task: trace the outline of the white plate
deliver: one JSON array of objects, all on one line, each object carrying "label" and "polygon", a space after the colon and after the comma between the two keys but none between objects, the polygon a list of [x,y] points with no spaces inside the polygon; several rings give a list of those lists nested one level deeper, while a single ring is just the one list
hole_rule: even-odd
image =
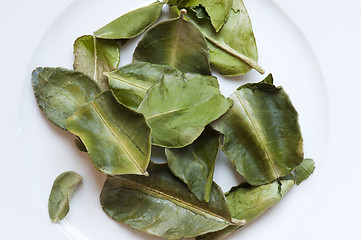
[{"label": "white plate", "polygon": [[[40,41],[28,66],[26,76],[23,80],[18,117],[18,142],[20,151],[16,161],[22,173],[16,183],[23,182],[30,193],[32,213],[37,212],[31,219],[37,222],[38,230],[44,228],[47,236],[55,235],[59,239],[157,239],[131,229],[110,219],[102,210],[99,204],[99,194],[105,177],[94,169],[87,155],[78,151],[73,145],[73,136],[52,126],[38,109],[31,87],[30,72],[38,66],[57,66],[72,68],[72,44],[77,37],[92,32],[118,16],[140,6],[146,5],[149,1],[134,0],[130,3],[126,1],[114,0],[92,1],[76,0],[53,23]],[[325,162],[329,131],[329,121],[327,89],[315,56],[305,37],[294,23],[274,2],[266,0],[253,1],[247,0],[245,3],[251,17],[259,51],[259,64],[274,75],[275,85],[282,85],[288,93],[300,115],[300,122],[304,138],[305,156],[314,158],[317,168],[313,176],[303,184],[294,187],[281,202],[261,217],[234,235],[231,239],[244,239],[261,240],[275,236],[279,239],[288,239],[309,218],[307,210],[314,202]],[[75,194],[71,202],[71,210],[65,220],[58,224],[51,224],[47,214],[47,201],[53,180],[60,173],[67,170],[75,170],[84,177],[84,181]],[[233,79],[224,79],[218,75],[222,92],[227,96],[237,87],[249,81],[259,81],[266,77],[252,71],[245,76]],[[228,165],[221,156],[215,174],[215,179],[225,191],[237,182],[237,178],[228,174]],[[128,64],[137,41],[131,41],[121,55],[121,65]],[[35,238],[38,233],[29,231],[30,238]],[[29,236],[28,234],[17,233],[13,236]]]}]

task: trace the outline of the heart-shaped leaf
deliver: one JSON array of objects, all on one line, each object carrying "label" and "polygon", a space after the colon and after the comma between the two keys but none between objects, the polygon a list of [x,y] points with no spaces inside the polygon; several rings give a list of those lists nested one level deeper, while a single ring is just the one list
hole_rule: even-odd
[{"label": "heart-shaped leaf", "polygon": [[132,175],[125,175],[112,177],[108,176],[103,188],[100,198],[100,201],[104,211],[111,217],[119,222],[123,222],[135,229],[167,239],[172,239],[191,238],[199,235],[205,233],[219,230],[233,224],[224,196],[220,188],[214,184],[212,190],[210,201],[209,203],[199,201],[188,189],[186,185],[172,174],[166,164],[150,164],[148,169],[149,173],[148,177]]},{"label": "heart-shaped leaf", "polygon": [[34,93],[39,107],[49,120],[57,126],[63,129],[66,129],[65,125],[66,119],[75,113],[80,106],[93,100],[96,95],[100,93],[100,89],[94,81],[86,75],[80,72],[61,68],[39,67],[32,72],[32,81]]},{"label": "heart-shaped leaf", "polygon": [[52,187],[48,202],[48,210],[50,218],[54,222],[58,222],[64,218],[68,213],[70,208],[69,205],[69,200],[76,187],[78,186],[82,179],[80,175],[75,172],[71,171],[67,171],[59,175],[55,180]]},{"label": "heart-shaped leaf", "polygon": [[186,73],[181,77],[165,76],[160,82],[155,84],[149,89],[147,94],[137,110],[143,113],[148,123],[152,129],[152,143],[155,145],[170,148],[178,148],[186,146],[192,143],[203,131],[206,125],[223,115],[229,109],[230,104],[225,97],[221,95],[216,77]]},{"label": "heart-shaped leaf", "polygon": [[187,184],[190,190],[199,200],[208,202],[209,200],[213,182],[213,174],[217,155],[219,147],[219,133],[212,129],[211,127],[207,126],[202,134],[191,144],[183,148],[175,149],[166,149],[165,151],[169,166],[174,175],[178,177]]},{"label": "heart-shaped leaf", "polygon": [[158,1],[149,5],[132,11],[125,14],[114,20],[108,24],[94,32],[94,34],[97,38],[110,39],[130,39],[135,37],[139,35],[147,29],[151,25],[158,20],[161,14],[163,3]]},{"label": "heart-shaped leaf", "polygon": [[111,91],[105,91],[100,94],[91,102],[80,107],[78,111],[66,121],[66,126],[69,131],[80,137],[86,148],[96,168],[102,172],[108,174],[142,174],[147,175],[146,171],[150,158],[150,151],[151,147],[150,140],[150,129],[145,120],[143,115],[132,110],[117,101]]},{"label": "heart-shaped leaf", "polygon": [[117,69],[120,59],[120,47],[118,43],[114,40],[108,40],[98,39],[90,35],[87,35],[77,38],[74,44],[74,56],[75,56],[73,65],[74,69],[82,72],[91,77],[99,86],[103,90],[109,89],[107,78],[104,74],[104,72],[108,72]]},{"label": "heart-shaped leaf", "polygon": [[205,75],[211,75],[209,59],[209,53],[207,43],[199,29],[194,23],[184,19],[183,14],[178,18],[161,22],[151,27],[144,35],[142,39],[138,44],[133,55],[133,62],[142,61],[157,64],[167,65],[175,68],[183,72],[197,73]]},{"label": "heart-shaped leaf", "polygon": [[144,62],[137,62],[122,67],[112,72],[105,74],[108,76],[110,88],[111,88],[118,101],[136,110],[145,96],[149,88],[161,80],[164,76],[168,75],[173,76],[181,76],[181,72],[175,69],[165,65],[161,65],[148,63]]},{"label": "heart-shaped leaf", "polygon": [[212,124],[213,127],[224,135],[224,142],[222,148],[225,153],[235,166],[238,172],[243,175],[247,182],[253,185],[260,185],[268,183],[280,177],[290,174],[303,160],[303,142],[298,121],[298,114],[292,104],[288,96],[281,87],[275,87],[272,83],[272,76],[270,75],[264,81],[254,84],[245,84],[229,97],[234,101],[234,104],[226,114]]}]

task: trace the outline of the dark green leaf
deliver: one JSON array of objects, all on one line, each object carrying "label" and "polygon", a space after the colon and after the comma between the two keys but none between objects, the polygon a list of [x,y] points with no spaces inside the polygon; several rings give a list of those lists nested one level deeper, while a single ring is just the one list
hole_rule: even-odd
[{"label": "dark green leaf", "polygon": [[157,64],[167,65],[175,68],[183,72],[197,73],[205,75],[210,75],[211,73],[209,59],[209,53],[206,41],[199,29],[195,24],[183,18],[183,14],[178,18],[169,20],[158,23],[149,29],[145,34],[142,40],[138,43],[133,56],[133,62],[142,61]]},{"label": "dark green leaf", "polygon": [[81,72],[59,68],[40,67],[34,70],[32,74],[32,81],[34,93],[38,104],[40,108],[50,121],[62,129],[66,129],[65,125],[66,119],[75,113],[80,106],[93,100],[100,91],[96,83],[90,78]]},{"label": "dark green leaf", "polygon": [[143,115],[136,112],[121,104],[116,100],[111,91],[105,91],[97,96],[92,102],[84,105],[72,116],[66,122],[66,126],[69,131],[80,137],[86,148],[96,168],[102,172],[108,174],[147,174],[146,170],[150,159],[150,128],[146,123]]},{"label": "dark green leaf", "polygon": [[298,166],[296,167],[294,173],[297,186],[298,185],[309,177],[313,172],[315,168],[315,164],[313,160],[306,158],[308,159],[304,159],[302,163]]},{"label": "dark green leaf", "polygon": [[203,131],[206,125],[223,115],[229,109],[230,104],[225,97],[221,95],[218,87],[218,83],[216,77],[187,73],[182,77],[165,76],[160,82],[155,84],[149,89],[148,93],[139,107],[137,111],[143,113],[148,123],[152,129],[152,144],[169,148],[178,148],[186,146],[192,143]]},{"label": "dark green leaf", "polygon": [[164,76],[168,75],[173,76],[181,76],[181,72],[175,69],[165,65],[161,65],[148,63],[144,62],[137,62],[122,67],[112,72],[106,74],[109,79],[109,84],[117,99],[122,103],[136,110],[145,96],[149,88],[161,80]]},{"label": "dark green leaf", "polygon": [[217,155],[219,147],[219,133],[207,126],[202,134],[192,144],[180,149],[166,149],[165,153],[167,157],[169,167],[174,174],[187,184],[190,190],[199,200],[208,202],[209,200],[213,182],[213,174]]},{"label": "dark green leaf", "polygon": [[230,215],[224,196],[220,188],[214,183],[211,196],[209,203],[199,201],[188,189],[186,185],[172,174],[166,164],[150,164],[148,169],[149,173],[149,177],[130,175],[125,175],[112,177],[108,176],[103,188],[100,198],[100,201],[104,211],[111,217],[119,222],[123,222],[135,229],[167,239],[173,239],[190,238],[205,233],[219,230],[233,224]]},{"label": "dark green leaf", "polygon": [[97,38],[110,39],[130,39],[135,37],[139,35],[147,29],[151,25],[158,20],[161,14],[163,3],[158,1],[144,7],[143,7],[127,13],[123,15],[101,28],[94,32],[94,34]]},{"label": "dark green leaf", "polygon": [[58,222],[66,216],[69,211],[69,200],[73,192],[80,182],[81,182],[82,178],[80,175],[73,171],[69,171],[61,174],[56,178],[53,184],[49,198],[48,205],[49,216],[53,222]]},{"label": "dark green leaf", "polygon": [[89,35],[85,35],[75,40],[74,47],[74,69],[80,71],[84,73],[93,79],[99,86],[103,90],[109,89],[107,78],[103,73],[115,70],[118,66],[120,59],[120,47],[118,43],[114,40],[108,40],[98,39],[94,37]]},{"label": "dark green leaf", "polygon": [[235,166],[238,172],[252,185],[259,185],[268,183],[280,177],[290,174],[303,160],[303,142],[298,119],[298,115],[289,98],[283,89],[266,82],[252,84],[248,84],[240,88],[229,97],[234,101],[234,104],[228,112],[212,124],[213,128],[224,134],[223,150]]}]

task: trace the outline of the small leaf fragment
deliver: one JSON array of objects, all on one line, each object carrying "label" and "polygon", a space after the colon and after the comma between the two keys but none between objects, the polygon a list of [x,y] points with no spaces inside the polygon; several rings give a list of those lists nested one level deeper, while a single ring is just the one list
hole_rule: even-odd
[{"label": "small leaf fragment", "polygon": [[145,96],[149,88],[161,80],[164,76],[168,75],[173,76],[181,76],[181,72],[175,69],[165,65],[161,65],[148,63],[144,62],[136,62],[123,66],[112,72],[106,73],[109,79],[109,83],[110,87],[117,99],[119,101],[129,107],[136,110]]},{"label": "small leaf fragment", "polygon": [[168,239],[172,239],[191,238],[205,233],[219,230],[233,224],[230,215],[223,193],[219,187],[214,184],[209,204],[199,201],[188,189],[186,185],[172,174],[166,164],[150,164],[148,169],[149,173],[148,177],[132,175],[125,175],[112,177],[108,176],[103,188],[100,198],[100,201],[104,211],[111,217],[119,222],[123,222],[135,229],[146,232],[153,235]]},{"label": "small leaf fragment", "polygon": [[153,26],[146,32],[141,40],[138,44],[133,55],[133,62],[141,61],[156,64],[168,65],[185,73],[197,73],[205,75],[211,75],[209,59],[209,53],[206,41],[199,29],[194,23],[184,19],[182,13],[179,18],[163,21]]},{"label": "small leaf fragment", "polygon": [[120,59],[120,45],[114,40],[110,40],[98,39],[93,36],[89,35],[85,35],[77,38],[74,44],[74,57],[75,55],[73,66],[75,70],[80,71],[84,73],[90,77],[97,83],[101,90],[105,90],[109,88],[107,78],[104,74],[104,72],[108,72],[117,69]]},{"label": "small leaf fragment", "polygon": [[295,168],[294,172],[296,184],[298,185],[305,180],[313,173],[315,168],[315,164],[313,160],[308,158],[307,158],[303,160],[303,161],[300,165]]},{"label": "small leaf fragment", "polygon": [[63,129],[66,129],[65,125],[66,119],[75,113],[80,106],[93,100],[100,90],[96,83],[88,76],[80,72],[72,70],[68,70],[63,68],[39,67],[34,70],[32,74],[32,81],[34,93],[39,107],[49,120],[57,126]]},{"label": "small leaf fragment", "polygon": [[53,184],[49,198],[48,205],[49,216],[54,223],[58,222],[66,216],[69,211],[69,201],[71,196],[75,189],[79,184],[83,178],[79,174],[73,171],[67,171],[59,175],[55,180]]},{"label": "small leaf fragment", "polygon": [[212,129],[211,127],[207,126],[201,135],[191,144],[183,148],[166,149],[166,154],[169,166],[174,175],[175,175],[188,185],[189,190],[201,201],[209,201],[211,191],[213,183],[213,174],[217,155],[219,147],[219,133]]},{"label": "small leaf fragment", "polygon": [[140,174],[147,175],[146,169],[150,160],[150,129],[145,120],[143,115],[134,111],[118,102],[110,90],[100,93],[92,102],[80,106],[79,110],[66,121],[66,126],[68,130],[80,138],[84,144],[92,161],[97,169],[106,174]]},{"label": "small leaf fragment", "polygon": [[103,27],[94,32],[94,34],[97,38],[110,39],[130,39],[135,37],[139,35],[145,31],[148,27],[158,20],[161,14],[163,2],[157,1],[147,6],[134,10],[123,15],[109,23]]}]

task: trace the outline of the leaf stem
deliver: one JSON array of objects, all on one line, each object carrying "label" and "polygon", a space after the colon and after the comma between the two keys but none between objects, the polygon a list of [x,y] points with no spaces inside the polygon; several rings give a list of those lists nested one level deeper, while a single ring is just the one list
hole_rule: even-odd
[{"label": "leaf stem", "polygon": [[229,53],[235,57],[241,60],[257,71],[261,74],[264,74],[265,72],[266,71],[253,60],[240,53],[239,53],[232,48],[227,45],[225,45],[208,36],[205,34],[206,39],[220,48],[225,51]]}]

